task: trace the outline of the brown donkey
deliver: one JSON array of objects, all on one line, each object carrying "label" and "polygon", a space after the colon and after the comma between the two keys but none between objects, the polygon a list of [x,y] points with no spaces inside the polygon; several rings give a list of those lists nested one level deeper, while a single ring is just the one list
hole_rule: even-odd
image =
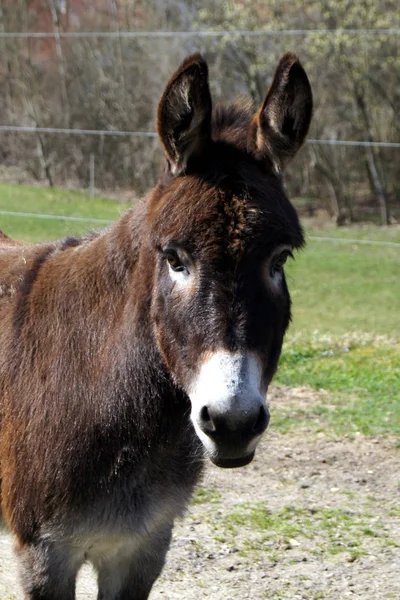
[{"label": "brown donkey", "polygon": [[162,568],[175,518],[183,512],[201,472],[204,452],[218,467],[240,467],[250,462],[269,418],[265,394],[275,371],[290,316],[290,300],[283,269],[286,258],[303,245],[303,234],[295,211],[284,193],[281,170],[302,144],[309,128],[313,100],[307,76],[295,55],[288,53],[281,59],[268,94],[255,116],[248,106],[236,105],[212,111],[207,65],[198,53],[188,58],[170,80],[159,103],[157,129],[167,161],[158,183],[146,198],[105,231],[85,237],[35,245],[15,244],[5,236],[0,238],[0,469],[3,518],[15,535],[25,600],[74,600],[76,575],[83,562],[90,561],[98,572],[98,600],[146,600]]}]

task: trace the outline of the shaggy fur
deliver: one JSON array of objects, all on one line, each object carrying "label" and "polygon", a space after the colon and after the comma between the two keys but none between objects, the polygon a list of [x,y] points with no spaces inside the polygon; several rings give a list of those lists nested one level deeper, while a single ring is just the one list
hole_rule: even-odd
[{"label": "shaggy fur", "polygon": [[[294,209],[287,199],[277,172],[304,140],[311,115],[311,90],[306,76],[294,54],[283,56],[268,97],[254,118],[249,106],[239,104],[212,112],[206,64],[199,54],[188,58],[169,81],[160,102],[157,127],[167,162],[159,181],[151,193],[104,232],[35,245],[15,243],[0,234],[0,444],[1,506],[5,521],[16,537],[25,600],[74,600],[76,572],[85,561],[91,561],[98,572],[99,600],[145,600],[162,568],[175,518],[184,511],[202,469],[203,449],[190,418],[191,405],[188,392],[205,359],[217,351],[253,353],[260,365],[263,389],[267,388],[276,368],[283,338],[290,319],[290,300],[279,258],[282,247],[300,248],[304,237]],[[181,260],[191,274],[191,284],[182,288],[172,276],[170,261]],[[239,422],[234,437],[224,431],[226,452],[238,452],[236,440],[255,434],[241,431]],[[267,417],[261,413],[262,423],[257,422],[257,435],[265,429]]]}]

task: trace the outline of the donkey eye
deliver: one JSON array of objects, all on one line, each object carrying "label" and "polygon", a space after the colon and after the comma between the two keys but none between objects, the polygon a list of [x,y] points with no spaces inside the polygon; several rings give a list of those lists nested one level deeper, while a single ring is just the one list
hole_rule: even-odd
[{"label": "donkey eye", "polygon": [[271,277],[273,277],[278,273],[282,272],[283,270],[284,265],[289,257],[290,257],[294,258],[292,252],[288,249],[286,249],[280,253],[273,261],[271,265],[270,272]]},{"label": "donkey eye", "polygon": [[177,253],[172,251],[169,251],[165,253],[165,255],[166,259],[171,269],[175,272],[183,272],[187,270],[186,268],[180,259]]}]

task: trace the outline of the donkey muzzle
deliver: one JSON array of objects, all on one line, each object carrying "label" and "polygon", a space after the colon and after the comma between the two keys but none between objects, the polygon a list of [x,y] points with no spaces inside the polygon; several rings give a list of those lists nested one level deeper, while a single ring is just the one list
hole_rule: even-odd
[{"label": "donkey muzzle", "polygon": [[[251,400],[251,410],[242,410],[219,413],[215,408],[202,407],[198,424],[202,432],[207,435],[210,440],[214,445],[213,450],[210,454],[211,459],[217,466],[233,468],[246,465],[253,459],[255,447],[259,438],[267,428],[269,421],[269,413],[262,398],[256,398]],[[240,407],[242,403],[240,398],[232,398],[231,405]]]},{"label": "donkey muzzle", "polygon": [[240,467],[252,461],[257,443],[269,424],[269,413],[266,404],[265,396],[262,392],[261,369],[260,363],[254,355],[249,353],[233,353],[226,351],[218,351],[209,356],[202,364],[189,394],[192,405],[191,417],[197,434],[203,444],[210,459],[217,465],[223,467]]}]

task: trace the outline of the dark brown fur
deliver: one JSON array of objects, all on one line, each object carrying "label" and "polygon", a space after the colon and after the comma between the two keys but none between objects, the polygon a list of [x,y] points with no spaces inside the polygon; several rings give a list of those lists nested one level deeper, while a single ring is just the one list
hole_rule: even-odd
[{"label": "dark brown fur", "polygon": [[[221,348],[233,353],[251,352],[259,358],[265,390],[274,373],[290,316],[290,299],[282,272],[278,292],[269,289],[270,256],[283,245],[298,249],[304,241],[296,213],[283,192],[279,172],[288,156],[294,154],[305,138],[311,114],[311,94],[306,76],[295,56],[289,53],[280,62],[269,97],[255,117],[245,104],[217,110],[212,121],[206,62],[197,54],[187,59],[168,83],[159,107],[158,130],[168,165],[154,190],[106,231],[83,238],[33,245],[16,244],[0,233],[0,468],[3,517],[17,538],[22,583],[27,600],[74,600],[76,572],[85,560],[91,560],[99,574],[99,600],[145,600],[162,567],[175,517],[183,512],[202,469],[203,449],[191,423],[189,391],[203,362]],[[190,265],[193,282],[181,292],[166,262],[176,243],[179,256]],[[230,430],[214,443],[219,447],[237,465],[243,459],[235,454],[238,440],[247,436],[238,424],[231,440]]]}]

